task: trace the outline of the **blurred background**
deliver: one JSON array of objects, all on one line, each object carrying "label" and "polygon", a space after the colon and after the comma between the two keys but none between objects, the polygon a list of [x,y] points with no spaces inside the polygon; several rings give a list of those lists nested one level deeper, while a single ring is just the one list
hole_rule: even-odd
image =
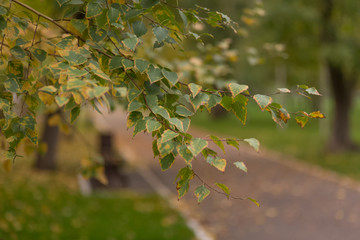
[{"label": "blurred background", "polygon": [[[134,140],[126,129],[125,113],[120,110],[111,115],[97,116],[90,112],[83,115],[72,128],[62,122],[58,113],[50,113],[38,120],[43,122],[43,139],[47,144],[40,143],[38,149],[22,149],[29,157],[18,159],[11,173],[1,170],[0,179],[0,239],[197,239],[337,239],[347,233],[345,239],[358,239],[360,214],[355,202],[360,196],[358,192],[360,176],[360,111],[359,86],[360,38],[357,27],[360,23],[360,2],[356,0],[323,0],[319,1],[301,0],[294,1],[280,0],[257,1],[251,0],[228,0],[224,1],[206,0],[183,0],[180,4],[185,7],[191,7],[195,4],[225,13],[242,26],[237,36],[230,30],[216,29],[200,24],[192,27],[194,32],[210,32],[215,38],[204,37],[205,45],[195,44],[189,40],[185,44],[186,53],[160,50],[145,49],[138,53],[169,67],[183,72],[183,78],[190,80],[197,78],[202,84],[220,88],[233,81],[248,85],[253,93],[272,94],[279,86],[294,90],[300,84],[316,87],[323,96],[310,99],[297,95],[273,95],[274,100],[282,104],[291,112],[302,110],[309,112],[320,110],[326,115],[326,119],[309,121],[303,129],[294,120],[282,127],[277,126],[268,113],[259,111],[257,104],[249,101],[247,123],[244,127],[236,118],[220,109],[214,113],[201,112],[194,117],[192,125],[201,136],[211,133],[240,138],[256,137],[262,144],[263,154],[255,157],[245,149],[236,154],[230,150],[229,157],[240,158],[248,163],[249,174],[238,176],[230,169],[228,177],[213,174],[204,170],[205,179],[211,182],[215,178],[223,179],[239,195],[249,195],[264,203],[259,209],[253,204],[226,199],[222,196],[211,196],[198,207],[192,195],[179,202],[167,201],[164,197],[173,198],[175,172],[160,173],[157,161],[152,158],[150,136],[141,136]],[[22,0],[32,7],[55,18],[60,17],[63,9],[59,9],[55,0]],[[89,148],[98,150],[107,164],[104,171],[97,156],[83,157],[89,154]],[[107,174],[111,190],[91,192],[90,188],[103,189]],[[78,175],[82,172],[86,176],[96,176],[98,180],[88,181]],[[148,183],[151,177],[156,177],[160,183],[153,187]],[[170,189],[170,193],[159,195],[159,186]],[[149,177],[144,168],[149,168],[154,174]],[[196,220],[197,224],[189,224],[189,220]],[[112,156],[106,156],[105,152],[112,152]],[[207,233],[201,233],[202,225]]]}]

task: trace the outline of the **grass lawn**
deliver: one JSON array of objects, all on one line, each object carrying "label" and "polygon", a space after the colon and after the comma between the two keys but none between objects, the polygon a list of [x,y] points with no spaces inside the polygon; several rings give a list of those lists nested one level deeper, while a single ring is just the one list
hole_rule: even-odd
[{"label": "grass lawn", "polygon": [[78,191],[76,176],[79,169],[79,159],[86,149],[74,137],[62,142],[59,151],[60,171],[52,173],[36,172],[30,166],[30,161],[25,158],[17,158],[15,167],[11,173],[6,173],[0,169],[0,240],[49,240],[53,239],[74,240],[98,240],[157,239],[185,240],[194,238],[192,231],[188,229],[183,218],[175,210],[170,208],[165,200],[155,195],[138,194],[130,191],[106,192],[100,192],[89,197],[82,196]]},{"label": "grass lawn", "polygon": [[[223,135],[245,138],[254,137],[258,139],[264,147],[294,156],[303,161],[320,166],[360,180],[360,153],[354,153],[329,154],[325,152],[325,147],[331,122],[329,107],[324,111],[327,118],[322,120],[310,120],[306,127],[302,130],[293,119],[285,128],[280,128],[272,121],[269,113],[265,112],[261,112],[256,104],[250,101],[248,107],[248,114],[247,125],[243,126],[236,118],[230,114],[223,118],[214,119],[204,112],[199,114],[193,119],[192,123],[199,128]],[[360,101],[358,101],[352,115],[352,136],[360,144],[360,127],[359,123],[360,115]],[[306,103],[292,103],[289,109],[304,109],[310,113],[310,108]]]}]

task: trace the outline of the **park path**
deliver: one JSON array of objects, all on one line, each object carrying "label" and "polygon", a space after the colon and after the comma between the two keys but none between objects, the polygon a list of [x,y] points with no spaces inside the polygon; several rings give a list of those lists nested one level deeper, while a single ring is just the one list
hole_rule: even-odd
[{"label": "park path", "polygon": [[[360,183],[298,162],[288,157],[264,150],[259,155],[247,146],[241,146],[239,151],[234,148],[227,148],[225,157],[228,162],[225,174],[221,173],[199,158],[193,162],[194,169],[199,176],[209,184],[217,182],[226,184],[234,196],[252,197],[258,200],[262,206],[258,207],[250,201],[227,200],[225,196],[212,192],[199,206],[193,194],[194,188],[200,184],[199,180],[194,180],[187,196],[175,204],[191,213],[191,217],[197,219],[215,239],[240,240],[306,240],[356,240],[360,239]],[[179,158],[169,171],[161,172],[158,159],[154,159],[151,150],[151,136],[147,134],[141,134],[132,139],[132,131],[123,129],[125,117],[121,115],[120,119],[107,120],[109,125],[116,126],[117,143],[121,151],[138,167],[149,169],[156,175],[160,182],[176,194],[174,180],[178,169],[184,166],[183,161]],[[231,163],[241,160],[245,162],[248,168],[248,173],[243,173]],[[203,132],[192,130],[193,134],[200,136],[206,136]]]}]

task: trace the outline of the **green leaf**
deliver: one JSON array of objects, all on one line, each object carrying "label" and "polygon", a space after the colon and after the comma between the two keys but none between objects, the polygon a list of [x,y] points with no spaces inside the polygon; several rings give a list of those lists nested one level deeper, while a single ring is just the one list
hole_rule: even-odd
[{"label": "green leaf", "polygon": [[195,158],[204,148],[206,148],[208,144],[208,142],[206,140],[199,138],[195,138],[191,140],[190,144],[189,149]]},{"label": "green leaf", "polygon": [[157,143],[158,149],[160,153],[161,156],[165,156],[169,154],[174,150],[175,146],[175,142],[171,140],[169,141],[168,141],[164,143],[159,143],[159,142]]},{"label": "green leaf", "polygon": [[169,121],[172,125],[175,125],[178,130],[183,132],[184,130],[183,122],[179,119],[177,118],[170,118]]},{"label": "green leaf", "polygon": [[158,150],[157,144],[157,140],[154,140],[152,143],[152,148],[154,156],[154,158],[157,156],[161,155],[160,154]]},{"label": "green leaf", "polygon": [[201,92],[202,88],[202,86],[192,83],[191,82],[188,86],[193,96],[194,99],[196,96],[197,95]]},{"label": "green leaf", "polygon": [[154,107],[152,110],[154,113],[161,116],[167,120],[171,119],[170,118],[170,116],[167,110],[161,106],[156,106],[158,107]]},{"label": "green leaf", "polygon": [[187,117],[194,115],[194,113],[185,107],[181,105],[179,105],[176,107],[176,111],[175,111],[178,115],[182,116]]},{"label": "green leaf", "polygon": [[174,162],[175,160],[175,158],[173,154],[169,154],[162,158],[160,158],[160,164],[162,171],[164,171],[170,168]]},{"label": "green leaf", "polygon": [[310,94],[313,95],[321,96],[321,95],[317,90],[316,88],[312,87],[305,90],[305,91]]},{"label": "green leaf", "polygon": [[107,91],[108,93],[109,87],[105,86],[97,86],[95,87],[94,88],[94,93],[95,97],[99,98],[105,94]]},{"label": "green leaf", "polygon": [[168,141],[173,139],[179,135],[180,134],[173,131],[168,129],[169,130],[165,130],[161,136],[160,143],[164,143]]},{"label": "green leaf", "polygon": [[231,97],[227,96],[223,96],[221,101],[220,104],[220,105],[228,111],[230,111],[232,109],[233,99]]},{"label": "green leaf", "polygon": [[246,124],[247,114],[247,107],[248,99],[244,96],[242,95],[238,95],[232,104],[232,111],[235,115],[243,124],[244,125]]},{"label": "green leaf", "polygon": [[88,28],[87,21],[84,19],[71,19],[71,21],[70,22],[73,27],[81,34]]},{"label": "green leaf", "polygon": [[140,73],[144,73],[148,68],[150,64],[148,61],[140,59],[136,59],[135,62],[135,68],[137,68],[138,69]]},{"label": "green leaf", "polygon": [[154,28],[153,27],[153,32],[156,38],[159,43],[163,42],[169,35],[169,33],[167,29],[159,26]]},{"label": "green leaf", "polygon": [[136,37],[132,37],[130,38],[124,39],[122,42],[125,47],[131,51],[135,51],[137,46],[139,42],[139,39]]},{"label": "green leaf", "polygon": [[149,119],[146,123],[146,128],[149,133],[151,133],[152,132],[160,129],[162,125],[157,121],[152,119]]},{"label": "green leaf", "polygon": [[126,70],[130,69],[134,67],[134,62],[132,60],[124,58],[123,60],[122,58],[122,63],[124,70]]},{"label": "green leaf", "polygon": [[177,149],[179,154],[185,161],[185,162],[189,164],[193,158],[193,156],[191,152],[186,145],[182,145],[177,147],[179,148]]},{"label": "green leaf", "polygon": [[101,14],[97,16],[96,15],[95,21],[96,19],[96,24],[98,29],[104,28],[108,23],[107,10],[103,10]]},{"label": "green leaf", "polygon": [[280,93],[283,93],[288,94],[292,92],[287,88],[277,88]]},{"label": "green leaf", "polygon": [[161,1],[159,0],[142,0],[141,3],[142,7],[145,8],[150,8],[159,3]]},{"label": "green leaf", "polygon": [[260,205],[255,199],[248,197],[247,199],[251,201],[257,205],[259,208],[260,206]]},{"label": "green leaf", "polygon": [[258,152],[259,152],[260,143],[257,139],[253,138],[247,138],[249,139],[244,139],[245,143],[246,142]]},{"label": "green leaf", "polygon": [[222,99],[221,96],[220,96],[216,94],[209,94],[209,99],[207,108],[210,109],[214,107],[220,103]]},{"label": "green leaf", "polygon": [[146,130],[146,121],[143,119],[140,120],[136,122],[133,134],[134,137],[137,133],[142,132]]},{"label": "green leaf", "polygon": [[90,26],[89,31],[89,35],[92,40],[96,42],[100,42],[100,41],[104,40],[107,35],[107,32],[103,29],[99,29],[99,30],[94,26]]},{"label": "green leaf", "polygon": [[69,79],[67,83],[67,85],[66,85],[68,90],[77,89],[79,89],[83,87],[84,86],[86,86],[86,82],[82,80],[78,79]]},{"label": "green leaf", "polygon": [[230,192],[229,188],[225,185],[221,183],[215,183],[215,185],[216,185],[225,193],[227,198],[229,199]]},{"label": "green leaf", "polygon": [[137,37],[140,37],[146,34],[147,33],[147,29],[145,25],[142,21],[137,21],[133,23],[132,26],[134,32]]},{"label": "green leaf", "polygon": [[142,119],[143,119],[143,117],[142,113],[135,111],[134,112],[130,112],[130,113],[127,120],[127,128],[133,127],[137,122],[138,121]]},{"label": "green leaf", "polygon": [[32,50],[32,53],[35,58],[41,62],[45,61],[45,60],[47,56],[47,52],[41,49],[35,48],[37,49]]},{"label": "green leaf", "polygon": [[49,86],[45,86],[39,89],[39,91],[41,91],[52,94],[53,93],[57,92],[57,90],[54,86],[50,85]]},{"label": "green leaf", "polygon": [[185,168],[180,169],[176,177],[176,179],[180,178],[176,185],[176,189],[178,190],[178,199],[179,199],[185,195],[188,192],[190,180],[194,177],[194,172],[189,167],[185,167]]},{"label": "green leaf", "polygon": [[208,163],[218,169],[219,171],[224,172],[226,167],[226,160],[216,156],[217,157],[215,157],[211,155],[209,155],[206,160]]},{"label": "green leaf", "polygon": [[173,85],[175,85],[178,81],[178,74],[174,72],[168,71],[166,69],[162,69],[162,73],[165,78]]},{"label": "green leaf", "polygon": [[162,69],[156,68],[151,65],[148,70],[147,74],[151,83],[157,82],[158,81],[162,79],[163,78],[161,70]]},{"label": "green leaf", "polygon": [[4,85],[5,89],[13,93],[21,93],[21,86],[19,81],[17,80],[19,79],[13,78],[8,78],[4,83]]},{"label": "green leaf", "polygon": [[145,97],[147,105],[152,109],[158,106],[158,99],[156,95],[146,95],[146,97]]},{"label": "green leaf", "polygon": [[235,139],[226,139],[226,143],[230,146],[232,146],[236,148],[238,151],[239,149],[239,144],[237,140]]},{"label": "green leaf", "polygon": [[72,109],[70,115],[70,119],[72,124],[75,120],[76,120],[80,113],[80,107],[76,107]]},{"label": "green leaf", "polygon": [[123,68],[122,61],[124,58],[120,56],[115,56],[110,60],[109,65],[109,69],[112,70],[120,68]]},{"label": "green leaf", "polygon": [[248,90],[248,86],[246,85],[240,85],[236,83],[230,83],[228,86],[228,87],[231,92],[233,97],[235,97],[239,94],[247,90]]},{"label": "green leaf", "polygon": [[202,202],[210,193],[210,190],[208,189],[203,185],[200,185],[202,186],[198,186],[195,190],[194,193],[198,200],[198,203]]},{"label": "green leaf", "polygon": [[20,59],[25,58],[23,57],[27,56],[25,51],[19,46],[16,46],[12,48],[11,47],[10,51],[13,56]]},{"label": "green leaf", "polygon": [[207,104],[209,100],[209,96],[205,93],[199,93],[195,98],[191,98],[191,103],[194,108],[195,111],[197,111],[197,110],[201,105],[205,105]]},{"label": "green leaf", "polygon": [[234,162],[234,165],[238,168],[245,172],[247,172],[247,168],[245,164],[243,162],[237,161],[238,162]]},{"label": "green leaf", "polygon": [[189,118],[186,118],[182,119],[182,120],[184,128],[184,132],[187,132],[190,126],[190,124],[191,120]]},{"label": "green leaf", "polygon": [[72,65],[75,65],[73,66],[84,64],[87,60],[87,58],[83,56],[80,52],[76,52],[71,50],[58,50],[58,53],[67,61]]},{"label": "green leaf", "polygon": [[214,143],[225,153],[225,149],[222,141],[220,141],[220,139],[216,136],[212,136],[214,135],[210,136]]},{"label": "green leaf", "polygon": [[258,95],[254,95],[253,98],[257,103],[262,111],[269,105],[272,103],[272,98],[268,96],[264,95],[256,94]]},{"label": "green leaf", "polygon": [[119,20],[120,16],[120,12],[117,8],[113,7],[116,5],[112,4],[108,12],[108,18],[110,23],[115,23]]},{"label": "green leaf", "polygon": [[67,97],[61,96],[57,96],[56,95],[55,100],[59,107],[62,107],[69,102],[70,99]]},{"label": "green leaf", "polygon": [[186,16],[182,10],[181,12],[180,8],[178,11],[180,16],[183,21],[185,28],[188,24],[188,21]]},{"label": "green leaf", "polygon": [[127,96],[128,97],[128,101],[130,102],[132,101],[139,96],[142,92],[142,91],[135,88],[131,88],[133,89],[129,89]]},{"label": "green leaf", "polygon": [[4,15],[7,14],[7,10],[8,12],[7,8],[4,8],[3,6],[0,6],[0,15]]},{"label": "green leaf", "polygon": [[143,107],[143,104],[136,100],[132,101],[130,104],[129,102],[128,108],[128,112],[131,112],[136,111]]},{"label": "green leaf", "polygon": [[94,2],[90,2],[90,4],[89,2],[86,8],[86,18],[92,18],[97,16],[101,14],[102,12],[102,8],[99,3]]}]

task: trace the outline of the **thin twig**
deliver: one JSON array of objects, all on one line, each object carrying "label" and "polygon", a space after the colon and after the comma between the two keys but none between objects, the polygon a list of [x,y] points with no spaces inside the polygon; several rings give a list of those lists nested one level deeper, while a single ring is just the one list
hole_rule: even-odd
[{"label": "thin twig", "polygon": [[[0,55],[3,56],[3,51],[2,53],[5,38],[6,34],[4,33],[2,37],[0,49]],[[8,23],[10,18],[10,12],[12,5],[12,0],[10,0],[9,9],[9,15],[6,21],[6,23]]]},{"label": "thin twig", "polygon": [[215,192],[219,194],[224,195],[228,198],[239,200],[246,200],[246,198],[234,196],[230,194],[227,194],[223,192],[218,190],[215,188],[211,186],[207,183],[197,174],[193,171],[195,177],[196,176],[202,183],[202,184],[206,186]]}]

